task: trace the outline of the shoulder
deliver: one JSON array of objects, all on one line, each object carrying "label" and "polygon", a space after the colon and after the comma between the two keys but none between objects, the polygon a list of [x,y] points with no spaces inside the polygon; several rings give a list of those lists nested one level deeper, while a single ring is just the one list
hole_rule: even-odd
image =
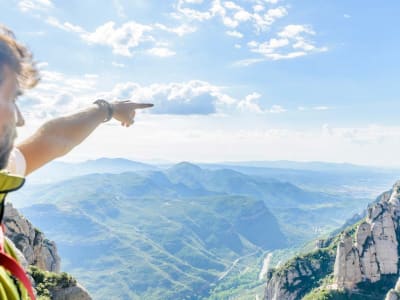
[{"label": "shoulder", "polygon": [[17,148],[14,148],[10,154],[8,165],[6,169],[11,173],[22,176],[24,176],[26,172],[26,163],[25,158],[21,151]]}]

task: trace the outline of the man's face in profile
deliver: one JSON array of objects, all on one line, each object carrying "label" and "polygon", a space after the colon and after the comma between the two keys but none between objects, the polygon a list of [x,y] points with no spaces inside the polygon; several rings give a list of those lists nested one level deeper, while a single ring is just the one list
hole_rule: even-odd
[{"label": "man's face in profile", "polygon": [[9,68],[8,66],[4,66],[0,74],[1,81],[0,86],[0,170],[6,167],[10,153],[12,150],[15,138],[16,138],[16,114],[17,112],[15,103],[15,99],[17,94],[18,88],[16,73]]}]

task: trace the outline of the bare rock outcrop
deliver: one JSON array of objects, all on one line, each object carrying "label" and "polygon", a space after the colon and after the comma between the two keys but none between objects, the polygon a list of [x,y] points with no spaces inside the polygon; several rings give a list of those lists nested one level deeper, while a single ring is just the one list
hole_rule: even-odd
[{"label": "bare rock outcrop", "polygon": [[[55,243],[45,238],[42,232],[37,229],[13,207],[7,202],[3,219],[6,229],[6,237],[10,242],[10,246],[13,247],[22,266],[26,269],[30,266],[38,267],[36,273],[41,275],[36,277],[32,272],[32,283],[37,286],[40,282],[41,289],[47,288],[47,292],[51,294],[51,299],[58,300],[91,300],[89,293],[74,279],[65,273],[59,273],[61,260],[57,252],[57,248]],[[69,278],[69,280],[63,280],[64,277]]]},{"label": "bare rock outcrop", "polygon": [[[399,256],[400,244],[400,182],[398,180],[391,191],[383,193],[361,216],[342,228],[340,235],[331,237],[326,241],[318,241],[317,249],[326,256],[318,261],[326,261],[318,265],[310,256],[304,262],[306,255],[296,257],[292,262],[278,269],[269,272],[265,291],[264,300],[275,300],[279,299],[300,300],[304,296],[312,297],[320,292],[342,295],[350,296],[354,293],[363,293],[376,283],[381,282],[387,289],[387,295],[385,290],[374,291],[379,299],[392,300],[400,300],[400,278],[395,288],[391,289],[393,282],[400,273]],[[329,280],[321,286],[321,280],[333,274],[333,282]],[[305,265],[309,268],[302,268],[301,264]],[[355,222],[360,222],[356,227]]]},{"label": "bare rock outcrop", "polygon": [[354,287],[355,283],[360,282],[362,277],[360,267],[360,260],[359,253],[356,246],[353,244],[351,236],[347,234],[343,234],[337,248],[337,253],[335,262],[334,273],[334,277],[336,278],[336,282],[338,286],[350,289]]},{"label": "bare rock outcrop", "polygon": [[267,284],[264,295],[264,300],[279,300],[283,299],[288,300],[296,300],[301,298],[312,287],[312,283],[322,277],[327,272],[331,272],[333,267],[333,255],[327,251],[319,249],[305,256],[296,258],[289,262],[279,270],[271,271],[267,272]]},{"label": "bare rock outcrop", "polygon": [[358,226],[354,239],[346,233],[342,234],[341,240],[337,248],[337,252],[334,269],[335,286],[339,289],[353,289],[356,285],[362,281],[367,280],[371,282],[376,282],[380,280],[382,275],[398,274],[398,259],[399,261],[398,248],[397,232],[400,213],[400,182],[397,182],[394,186],[390,197],[386,197],[381,201],[369,208],[366,220]]},{"label": "bare rock outcrop", "polygon": [[57,253],[57,249],[55,243],[44,238],[43,233],[38,230],[11,205],[12,204],[7,203],[5,208],[4,223],[6,227],[6,235],[23,254],[29,265],[35,265],[41,269],[53,272],[60,272],[60,258]]},{"label": "bare rock outcrop", "polygon": [[52,291],[52,299],[59,300],[90,300],[91,298],[88,292],[79,283],[75,286],[73,286],[65,288],[56,289]]}]

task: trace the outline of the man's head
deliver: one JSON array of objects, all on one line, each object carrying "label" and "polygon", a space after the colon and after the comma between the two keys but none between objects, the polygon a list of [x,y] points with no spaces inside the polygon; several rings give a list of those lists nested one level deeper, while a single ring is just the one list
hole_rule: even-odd
[{"label": "man's head", "polygon": [[16,126],[21,126],[24,122],[16,104],[16,99],[21,92],[26,89],[33,88],[39,80],[39,76],[31,55],[27,48],[17,42],[12,32],[4,26],[0,25],[0,169],[3,169],[7,164],[8,158],[12,148],[16,134]]}]

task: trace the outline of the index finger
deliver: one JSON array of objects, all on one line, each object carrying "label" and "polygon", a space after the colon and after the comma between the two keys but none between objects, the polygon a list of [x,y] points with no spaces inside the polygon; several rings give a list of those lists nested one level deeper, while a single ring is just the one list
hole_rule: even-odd
[{"label": "index finger", "polygon": [[154,106],[154,104],[146,103],[134,103],[134,108],[136,109],[140,109],[149,108]]}]

